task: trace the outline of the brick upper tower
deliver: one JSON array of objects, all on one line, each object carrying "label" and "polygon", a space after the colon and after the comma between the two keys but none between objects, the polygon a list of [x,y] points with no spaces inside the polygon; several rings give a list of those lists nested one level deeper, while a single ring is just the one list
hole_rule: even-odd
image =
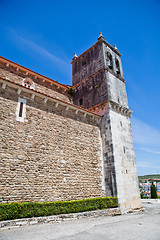
[{"label": "brick upper tower", "polygon": [[116,46],[112,47],[109,43],[107,43],[101,33],[99,34],[98,40],[95,44],[82,54],[79,57],[75,54],[72,60],[72,82],[74,90],[73,100],[74,104],[100,114],[103,116],[100,127],[101,131],[101,137],[103,153],[104,184],[105,194],[108,196],[118,196],[120,206],[122,211],[125,209],[139,208],[141,205],[139,193],[138,181],[135,157],[132,134],[130,119],[132,111],[129,110],[125,84],[121,61],[121,55]]}]

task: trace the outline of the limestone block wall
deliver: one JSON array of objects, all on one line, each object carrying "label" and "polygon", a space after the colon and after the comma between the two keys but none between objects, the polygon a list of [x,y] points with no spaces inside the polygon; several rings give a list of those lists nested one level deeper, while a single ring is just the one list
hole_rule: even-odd
[{"label": "limestone block wall", "polygon": [[116,177],[115,164],[113,148],[113,143],[111,127],[111,122],[109,113],[109,109],[108,112],[103,117],[101,124],[101,135],[103,147],[104,171],[104,176],[105,192],[106,196],[110,196],[117,197],[117,181]]},{"label": "limestone block wall", "polygon": [[8,67],[4,66],[4,64],[0,63],[0,77],[3,77],[1,78],[6,79],[15,83],[22,85],[24,79],[28,77],[33,81],[34,85],[34,89],[37,91],[44,93],[48,95],[64,101],[72,103],[72,97],[66,92],[68,92],[67,87],[65,92],[63,88],[63,90],[54,85],[54,82],[53,83],[43,82],[43,80],[38,78],[37,76],[36,80],[31,74],[25,75],[25,73],[19,70],[20,71],[16,71],[15,68],[11,67],[12,66]]},{"label": "limestone block wall", "polygon": [[110,72],[106,72],[106,77],[108,85],[108,88],[110,99],[111,100],[119,104],[123,107],[128,108],[128,101],[127,96],[125,83],[111,73]]},{"label": "limestone block wall", "polygon": [[135,156],[134,149],[130,119],[130,118],[127,117],[120,114],[115,111],[111,110],[109,114],[110,116],[111,129],[112,133],[112,138],[114,158],[116,176],[117,188],[117,194],[120,206],[121,206],[121,210],[127,209],[140,208],[141,206],[140,196],[139,192],[137,172]]},{"label": "limestone block wall", "polygon": [[75,112],[70,109],[67,111],[61,106],[56,107],[50,100],[45,105],[44,101],[36,96],[34,100],[30,100],[30,96],[26,93],[21,93],[20,97],[26,99],[26,117],[23,123],[16,121],[16,110],[18,102],[18,98],[17,91],[7,86],[5,90],[0,87],[0,103],[1,107],[0,118],[0,140],[1,144],[0,149],[0,180],[0,202],[4,203],[17,201],[21,202],[30,201],[52,201],[63,200],[80,199],[104,196],[104,192],[102,184],[102,165],[100,139],[99,128],[95,120],[87,116],[75,115]]}]

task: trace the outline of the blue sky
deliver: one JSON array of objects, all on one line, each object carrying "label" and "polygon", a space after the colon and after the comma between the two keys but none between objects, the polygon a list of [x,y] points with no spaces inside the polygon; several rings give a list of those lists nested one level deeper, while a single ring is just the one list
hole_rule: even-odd
[{"label": "blue sky", "polygon": [[28,0],[0,0],[0,55],[46,76],[65,84],[71,84],[71,60],[75,51],[79,55],[96,42],[100,31],[101,31],[108,42],[112,45],[116,44],[122,55],[122,61],[128,96],[130,109],[134,111],[132,120],[133,132],[137,163],[138,171],[138,175],[156,173],[160,174],[160,79],[160,0],[141,0],[127,1],[129,0],[113,1],[103,0],[95,1],[70,1]]}]

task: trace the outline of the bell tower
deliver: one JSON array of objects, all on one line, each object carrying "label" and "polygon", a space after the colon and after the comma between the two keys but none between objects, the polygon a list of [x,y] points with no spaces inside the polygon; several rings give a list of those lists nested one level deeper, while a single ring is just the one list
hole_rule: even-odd
[{"label": "bell tower", "polygon": [[105,192],[106,196],[117,196],[118,198],[120,207],[122,211],[141,207],[141,202],[139,193],[138,180],[135,156],[130,119],[132,112],[129,108],[121,60],[121,55],[116,46],[112,47],[100,33],[96,43],[78,57],[75,52],[72,62],[72,83],[74,90],[73,100],[74,104],[102,115],[103,116],[100,127],[103,153],[104,176],[105,188]]}]

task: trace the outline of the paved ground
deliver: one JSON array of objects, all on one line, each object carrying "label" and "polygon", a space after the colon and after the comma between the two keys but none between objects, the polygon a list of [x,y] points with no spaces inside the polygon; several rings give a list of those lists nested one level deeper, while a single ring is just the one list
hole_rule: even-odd
[{"label": "paved ground", "polygon": [[144,203],[143,205],[147,211],[142,213],[135,213],[124,215],[112,217],[105,217],[91,218],[75,220],[71,220],[59,223],[25,226],[18,228],[2,230],[0,233],[0,240],[112,240],[110,239],[119,240],[160,240],[160,203]]}]

